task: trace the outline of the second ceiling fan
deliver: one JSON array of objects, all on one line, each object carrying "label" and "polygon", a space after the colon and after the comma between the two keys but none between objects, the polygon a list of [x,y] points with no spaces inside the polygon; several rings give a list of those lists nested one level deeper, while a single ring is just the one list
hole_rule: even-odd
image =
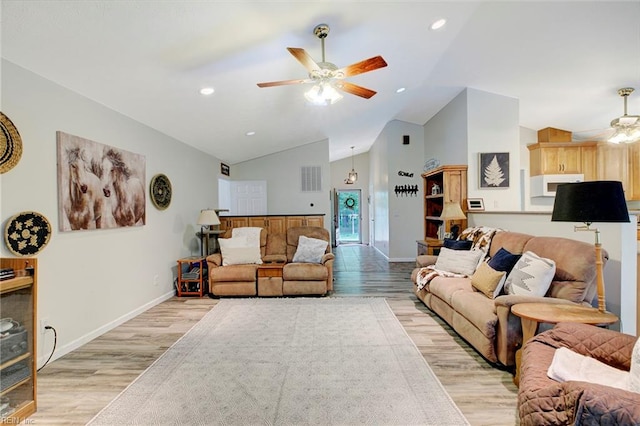
[{"label": "second ceiling fan", "polygon": [[295,84],[314,83],[315,85],[310,96],[329,99],[329,94],[323,94],[323,92],[337,89],[348,93],[368,99],[377,94],[373,90],[345,81],[346,78],[388,66],[382,56],[376,56],[339,69],[334,63],[325,62],[324,40],[328,35],[330,30],[328,24],[319,24],[314,29],[314,34],[321,40],[322,50],[322,62],[316,62],[304,49],[288,47],[287,50],[309,71],[309,77],[305,79],[300,79],[258,83],[261,88]]}]

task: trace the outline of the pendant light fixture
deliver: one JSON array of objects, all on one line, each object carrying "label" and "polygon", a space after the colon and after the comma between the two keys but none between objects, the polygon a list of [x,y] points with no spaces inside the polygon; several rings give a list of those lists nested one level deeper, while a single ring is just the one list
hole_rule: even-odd
[{"label": "pendant light fixture", "polygon": [[634,88],[623,88],[618,90],[618,94],[624,99],[624,115],[611,121],[611,126],[615,131],[613,135],[607,141],[611,143],[631,143],[640,141],[640,116],[636,115],[628,115],[627,110],[627,99],[630,94],[634,92]]},{"label": "pendant light fixture", "polygon": [[348,176],[345,180],[345,184],[353,184],[357,181],[358,177],[357,173],[354,168],[354,154],[353,149],[354,151],[354,146],[351,147],[352,153],[352,157],[351,155],[352,163],[352,168],[350,172],[349,171]]}]

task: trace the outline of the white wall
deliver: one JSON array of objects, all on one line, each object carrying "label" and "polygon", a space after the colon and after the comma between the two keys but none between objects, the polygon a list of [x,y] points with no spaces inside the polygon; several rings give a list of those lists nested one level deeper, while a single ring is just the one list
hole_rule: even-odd
[{"label": "white wall", "polygon": [[[38,318],[47,318],[58,333],[58,346],[54,359],[59,357],[142,311],[174,294],[173,282],[177,258],[199,253],[199,243],[195,235],[199,210],[217,205],[217,180],[218,160],[103,106],[40,77],[7,61],[2,61],[2,109],[17,126],[23,140],[23,155],[17,167],[0,176],[0,216],[4,227],[8,218],[19,212],[33,210],[46,216],[54,229],[50,242],[37,256],[39,265]],[[157,210],[146,195],[146,226],[105,230],[59,232],[56,170],[56,134],[58,130],[146,156],[146,188],[154,174],[165,173],[172,182],[173,195],[170,207],[163,211]],[[38,359],[42,362],[51,350],[53,337],[49,334],[39,337]],[[3,244],[0,253],[7,258],[13,256]]]},{"label": "white wall", "polygon": [[[388,184],[390,235],[390,244],[389,257],[391,261],[414,261],[416,254],[416,240],[420,238],[421,232],[415,233],[422,225],[423,205],[422,180],[421,175],[424,163],[424,130],[423,126],[413,124],[397,120],[389,122],[384,131],[387,133],[389,175]],[[418,185],[418,192],[416,196],[401,195],[397,196],[395,192],[396,185]],[[403,145],[403,135],[409,135],[411,144]],[[414,175],[412,177],[400,176],[399,171],[407,172]]]},{"label": "white wall", "polygon": [[[620,317],[620,330],[628,334],[636,335],[636,282],[637,278],[636,261],[636,225],[637,217],[632,214],[630,223],[599,223],[591,226],[600,229],[602,246],[607,251],[609,258],[604,269],[605,290],[607,310],[612,312]],[[574,232],[573,224],[562,222],[551,222],[551,213],[486,213],[469,213],[469,226],[481,225],[539,236],[557,236],[585,242],[591,244],[595,242],[594,232]],[[596,299],[594,306],[598,304]]]},{"label": "white wall", "polygon": [[389,257],[390,224],[389,195],[389,174],[388,153],[389,149],[388,144],[388,135],[383,131],[379,135],[369,151],[370,159],[370,194],[373,195],[371,208],[373,211],[372,217],[373,223],[369,225],[373,228],[373,238],[370,244],[387,257]]},{"label": "white wall", "polygon": [[424,159],[436,158],[441,165],[452,164],[467,164],[468,117],[467,100],[467,90],[465,89],[459,94],[424,125]]},{"label": "white wall", "polygon": [[[424,161],[424,130],[421,126],[397,120],[393,120],[387,124],[376,140],[370,151],[371,172],[372,180],[371,185],[374,196],[374,230],[375,240],[372,244],[391,261],[411,261],[415,259],[416,249],[416,240],[420,238],[421,232],[415,232],[421,225],[422,208],[421,183],[421,174]],[[419,192],[417,196],[396,196],[394,189],[396,185],[406,185],[419,185]],[[413,173],[413,177],[409,178],[397,175],[399,171]],[[403,145],[403,135],[410,135],[410,145]]]},{"label": "white wall", "polygon": [[[325,227],[330,231],[331,222],[330,213],[331,169],[329,159],[329,147],[328,140],[323,140],[237,164],[231,166],[231,175],[234,180],[267,180],[267,212],[271,215],[302,214],[325,214]],[[301,170],[302,166],[322,166],[322,192],[301,192]]]},{"label": "white wall", "polygon": [[[486,211],[512,211],[520,209],[520,145],[519,100],[474,89],[468,87],[467,92],[468,137],[467,142],[468,186],[468,198],[483,198]],[[509,178],[509,188],[480,188],[479,153],[508,152],[510,157]]]},{"label": "white wall", "polygon": [[[353,167],[358,174],[358,180],[352,184],[345,184],[344,182],[352,167],[352,156],[330,163],[331,173],[331,188],[338,190],[361,190],[361,236],[363,244],[369,244],[369,224],[370,220],[369,185],[370,176],[369,169],[369,152],[353,156]],[[333,221],[333,216],[328,220]]]}]

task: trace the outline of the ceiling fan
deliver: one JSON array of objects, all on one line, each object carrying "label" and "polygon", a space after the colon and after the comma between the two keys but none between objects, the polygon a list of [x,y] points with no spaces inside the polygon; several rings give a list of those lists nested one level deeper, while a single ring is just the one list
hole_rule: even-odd
[{"label": "ceiling fan", "polygon": [[574,132],[574,136],[576,140],[605,140],[611,143],[619,144],[620,143],[631,143],[640,141],[640,115],[629,115],[627,112],[627,98],[634,92],[634,88],[627,87],[617,90],[618,95],[624,99],[624,112],[622,116],[613,119],[610,123],[610,127],[606,129],[596,129],[585,131]]},{"label": "ceiling fan", "polygon": [[314,87],[304,95],[307,99],[315,103],[323,104],[334,103],[342,97],[335,89],[368,99],[377,94],[373,90],[345,81],[345,78],[372,71],[387,66],[385,60],[380,56],[373,57],[342,68],[338,67],[332,63],[325,61],[325,53],[324,40],[328,36],[330,29],[327,24],[319,24],[314,29],[314,34],[321,40],[322,52],[322,62],[315,62],[304,49],[288,47],[287,49],[307,70],[309,74],[307,79],[300,79],[258,83],[261,88],[295,84],[314,83]]}]

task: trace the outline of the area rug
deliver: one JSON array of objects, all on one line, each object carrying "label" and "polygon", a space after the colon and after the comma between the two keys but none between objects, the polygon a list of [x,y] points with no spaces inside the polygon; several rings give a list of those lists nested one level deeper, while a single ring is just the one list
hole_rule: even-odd
[{"label": "area rug", "polygon": [[199,322],[91,421],[90,425],[360,425],[469,425],[442,386],[383,298],[350,298],[223,299]]}]

